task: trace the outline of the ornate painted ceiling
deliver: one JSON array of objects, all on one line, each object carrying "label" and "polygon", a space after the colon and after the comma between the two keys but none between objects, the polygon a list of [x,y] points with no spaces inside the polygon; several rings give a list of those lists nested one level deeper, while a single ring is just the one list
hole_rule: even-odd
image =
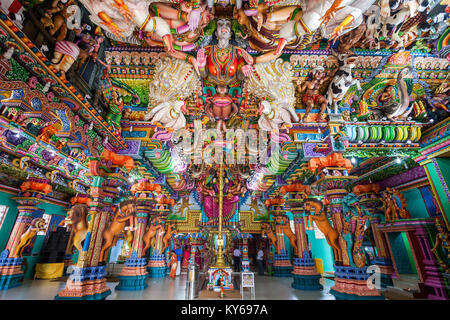
[{"label": "ornate painted ceiling", "polygon": [[[306,1],[199,1],[97,0],[55,1],[2,1],[1,46],[3,54],[14,47],[11,69],[5,76],[7,81],[37,82],[29,89],[2,87],[3,106],[12,91],[16,94],[39,91],[42,107],[36,107],[30,99],[21,114],[41,113],[35,118],[36,134],[50,121],[49,112],[56,116],[60,138],[64,138],[64,149],[55,147],[55,152],[63,152],[61,158],[86,169],[88,157],[103,153],[103,147],[132,158],[139,165],[131,173],[131,183],[144,179],[162,185],[165,194],[177,200],[190,195],[201,204],[217,193],[215,163],[222,161],[227,165],[225,192],[231,205],[240,199],[277,197],[283,184],[298,182],[309,185],[315,181],[322,167],[339,166],[336,161],[350,161],[348,174],[360,177],[352,183],[375,182],[414,168],[424,154],[423,132],[448,118],[449,48],[449,6],[446,0],[378,1],[328,0]],[[329,156],[336,152],[343,157],[319,166],[312,165],[310,160]],[[66,176],[83,180],[82,175],[66,168]],[[11,138],[9,142],[16,147],[21,144]],[[12,130],[8,124],[2,130]]]}]

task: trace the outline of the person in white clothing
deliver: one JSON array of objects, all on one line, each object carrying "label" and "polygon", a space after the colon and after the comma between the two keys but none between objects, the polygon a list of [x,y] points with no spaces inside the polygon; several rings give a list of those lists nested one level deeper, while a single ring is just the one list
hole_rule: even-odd
[{"label": "person in white clothing", "polygon": [[238,247],[236,247],[233,252],[234,267],[234,271],[237,272],[241,272],[241,252]]},{"label": "person in white clothing", "polygon": [[264,253],[262,248],[261,247],[257,253],[257,259],[256,257],[258,270],[258,275],[264,275]]}]

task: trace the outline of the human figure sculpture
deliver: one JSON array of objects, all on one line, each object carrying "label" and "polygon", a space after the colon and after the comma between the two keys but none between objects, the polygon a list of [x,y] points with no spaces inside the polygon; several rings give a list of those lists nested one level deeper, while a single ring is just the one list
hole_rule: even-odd
[{"label": "human figure sculpture", "polygon": [[176,253],[173,251],[171,251],[170,255],[169,266],[170,270],[169,277],[173,279],[175,278],[178,261]]},{"label": "human figure sculpture", "polygon": [[110,100],[108,101],[109,111],[106,117],[106,121],[111,125],[121,131],[121,127],[120,122],[122,117],[122,113],[124,104],[122,99],[119,95],[117,91],[112,91]]},{"label": "human figure sculpture", "polygon": [[[431,250],[442,267],[446,273],[450,272],[449,264],[448,263],[450,260],[450,236],[443,223],[440,218],[436,218],[435,223],[437,230],[436,238],[434,247]],[[438,247],[442,247],[446,261],[443,261],[440,257],[437,251]]]},{"label": "human figure sculpture", "polygon": [[[250,9],[241,8],[234,11],[234,17],[238,22],[246,30],[245,34],[245,38],[248,42],[250,47],[255,50],[266,53],[256,57],[256,63],[266,62],[278,58],[282,52],[275,54],[275,50],[278,43],[279,33],[280,29],[287,20],[298,21],[302,15],[301,11],[298,6],[291,6],[275,7],[269,12],[267,5],[261,3],[254,8],[254,14],[249,14]],[[286,48],[291,49],[296,49],[301,43],[302,38],[294,38],[286,44]]]},{"label": "human figure sculpture", "polygon": [[327,101],[325,97],[319,93],[320,88],[322,84],[332,78],[336,70],[328,75],[325,75],[324,68],[319,66],[320,67],[316,67],[311,71],[309,80],[306,81],[301,84],[297,81],[298,87],[298,92],[304,92],[302,98],[302,102],[306,104],[306,111],[304,115],[303,120],[305,122],[310,112],[315,105],[320,105],[319,118],[321,120],[323,120],[325,111],[327,107]]},{"label": "human figure sculpture", "polygon": [[[194,69],[198,72],[197,63],[194,57],[173,48],[173,40],[170,27],[166,20],[150,12],[149,7],[153,2],[150,0],[79,0],[91,14],[89,19],[99,26],[106,29],[112,35],[108,35],[121,41],[137,43],[138,41],[133,34],[136,28],[143,39],[151,39],[150,34],[155,34],[163,43],[167,54],[177,59],[188,61],[193,65]],[[199,13],[199,10],[191,10],[194,12]]]},{"label": "human figure sculpture", "polygon": [[206,114],[217,121],[217,130],[225,132],[227,129],[225,123],[231,117],[238,113],[238,108],[236,104],[231,96],[228,92],[228,87],[224,85],[218,85],[216,88],[216,94],[215,94],[207,100],[205,110]]},{"label": "human figure sculpture", "polygon": [[183,112],[186,112],[185,103],[178,100],[173,103],[168,102],[164,102],[160,104],[155,107],[145,116],[144,120],[152,121],[169,130],[176,130],[184,128],[186,124],[186,119]]},{"label": "human figure sculpture", "polygon": [[339,235],[337,231],[332,227],[329,221],[323,208],[323,204],[320,200],[314,199],[306,199],[304,202],[304,206],[305,210],[310,211],[314,210],[315,214],[309,214],[307,221],[307,227],[312,229],[312,222],[314,221],[319,229],[325,236],[328,244],[332,247],[336,261],[337,262],[342,262],[342,251],[339,245],[338,239]]},{"label": "human figure sculpture", "polygon": [[352,257],[356,267],[361,268],[366,265],[366,259],[365,254],[362,248],[362,244],[364,237],[365,232],[369,226],[369,222],[368,217],[363,215],[361,208],[362,207],[356,206],[359,213],[355,219],[357,220],[354,235],[355,233],[355,241],[353,247],[353,253]]},{"label": "human figure sculpture", "polygon": [[79,204],[73,206],[68,212],[66,218],[60,223],[66,226],[70,225],[72,230],[73,236],[69,248],[68,252],[73,252],[73,246],[80,252],[82,251],[82,243],[85,239],[87,234],[88,226],[88,218],[87,220],[88,213],[88,209],[86,205]]},{"label": "human figure sculpture", "polygon": [[350,266],[355,267],[355,265],[353,261],[353,257],[352,252],[354,240],[353,242],[353,235],[351,231],[351,227],[350,222],[344,222],[343,230],[342,235],[343,238],[346,242],[347,256],[348,254],[349,262]]},{"label": "human figure sculpture", "polygon": [[47,230],[46,229],[46,223],[45,219],[41,218],[37,218],[33,219],[29,227],[26,231],[26,232],[21,235],[19,244],[16,247],[15,251],[13,255],[14,258],[18,258],[22,257],[22,253],[26,246],[28,246],[31,242],[38,232]]},{"label": "human figure sculpture", "polygon": [[[182,1],[178,10],[170,5],[170,4],[158,2],[153,2],[149,8],[151,15],[160,17],[164,19],[174,33],[174,48],[182,52],[189,51],[196,49],[196,41],[202,36],[204,28],[208,26],[208,25],[214,17],[210,10],[206,6],[206,4],[196,4],[198,7],[196,11],[187,1]],[[150,45],[155,46],[163,46],[163,39],[153,32],[143,39]],[[198,19],[197,26],[190,24],[190,21],[198,10],[200,11]]]},{"label": "human figure sculpture", "polygon": [[161,222],[160,218],[156,217],[157,218],[153,218],[146,233],[145,233],[143,237],[144,247],[142,251],[144,255],[149,248],[150,248],[152,239],[154,238],[158,230],[159,231],[163,231],[164,229],[163,225],[159,223]]},{"label": "human figure sculpture", "polygon": [[448,82],[444,81],[438,86],[434,92],[434,96],[432,98],[430,102],[431,106],[431,112],[435,112],[439,109],[443,110],[446,115],[449,111],[449,107],[450,97],[449,90],[450,92],[450,86]]},{"label": "human figure sculpture", "polygon": [[70,5],[72,5],[74,1],[67,1],[64,3],[59,0],[54,0],[50,9],[45,12],[43,17],[40,20],[44,27],[50,27],[49,31],[48,31],[51,36],[53,36],[58,33],[55,40],[60,41],[64,40],[66,37],[68,29],[67,24],[67,19],[73,14],[68,9]]},{"label": "human figure sculpture", "polygon": [[119,233],[121,233],[127,225],[133,231],[135,230],[136,222],[136,206],[133,200],[127,200],[120,203],[117,208],[112,221],[108,228],[103,232],[104,243],[100,252],[99,262],[106,262],[107,255],[108,251],[117,241]]},{"label": "human figure sculpture", "polygon": [[400,70],[397,76],[397,83],[399,90],[399,102],[394,101],[395,97],[395,93],[393,92],[393,88],[388,88],[381,94],[380,99],[384,99],[380,101],[380,106],[376,108],[372,108],[372,115],[375,120],[380,120],[384,117],[391,121],[395,121],[405,119],[410,114],[413,109],[413,105],[409,108],[410,101],[409,96],[404,78],[405,75],[413,69],[409,66]]},{"label": "human figure sculpture", "polygon": [[323,37],[335,41],[337,38],[361,24],[363,20],[362,14],[370,7],[375,0],[364,1],[366,2],[351,0],[322,0],[318,1],[301,1],[302,15],[298,20],[293,20],[289,21],[280,29],[278,46],[275,52],[276,55],[281,52],[288,42],[296,38],[304,39],[306,37],[311,37],[315,31],[321,27],[321,33]]}]

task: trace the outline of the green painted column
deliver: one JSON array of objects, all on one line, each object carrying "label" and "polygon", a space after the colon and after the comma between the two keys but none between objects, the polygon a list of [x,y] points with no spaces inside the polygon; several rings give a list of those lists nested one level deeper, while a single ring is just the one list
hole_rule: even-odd
[{"label": "green painted column", "polygon": [[424,168],[428,177],[429,182],[436,199],[438,200],[438,204],[445,220],[448,229],[450,229],[450,192],[449,188],[450,182],[450,158],[433,158],[424,165]]}]

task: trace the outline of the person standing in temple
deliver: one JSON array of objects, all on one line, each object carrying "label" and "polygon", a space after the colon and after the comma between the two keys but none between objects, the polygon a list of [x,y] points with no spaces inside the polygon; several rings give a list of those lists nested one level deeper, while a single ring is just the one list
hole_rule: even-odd
[{"label": "person standing in temple", "polygon": [[176,275],[180,275],[181,271],[181,262],[183,254],[183,250],[181,248],[178,244],[174,250],[174,251],[177,256],[177,262]]},{"label": "person standing in temple", "polygon": [[194,259],[195,263],[199,266],[199,270],[201,270],[202,266],[202,254],[200,250],[201,249],[197,249],[197,251],[195,253]]},{"label": "person standing in temple", "polygon": [[265,270],[264,269],[264,252],[262,248],[261,247],[257,253],[257,257],[256,259],[257,261],[258,275],[264,275]]},{"label": "person standing in temple", "polygon": [[234,267],[234,271],[237,272],[241,272],[241,252],[238,247],[236,247],[233,252]]},{"label": "person standing in temple", "polygon": [[187,245],[185,245],[183,255],[182,266],[181,270],[182,272],[186,272],[188,264],[189,264],[190,254],[190,247]]},{"label": "person standing in temple", "polygon": [[175,251],[171,251],[170,254],[169,266],[170,270],[169,277],[173,279],[175,278],[176,274],[177,267],[178,263],[178,259],[176,254]]}]

